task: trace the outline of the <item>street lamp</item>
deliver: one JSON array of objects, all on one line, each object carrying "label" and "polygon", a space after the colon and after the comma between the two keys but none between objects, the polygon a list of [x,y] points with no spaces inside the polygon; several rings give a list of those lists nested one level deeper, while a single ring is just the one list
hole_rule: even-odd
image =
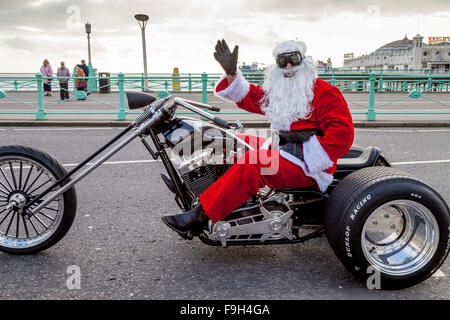
[{"label": "street lamp", "polygon": [[144,74],[145,79],[144,82],[144,89],[145,91],[148,87],[147,70],[146,45],[145,38],[145,30],[147,23],[149,19],[149,16],[145,14],[137,14],[134,16],[138,23],[141,29],[142,39],[143,54]]},{"label": "street lamp", "polygon": [[88,44],[88,57],[89,65],[91,65],[91,58],[90,41],[91,25],[88,21],[85,25],[85,30],[87,34]]},{"label": "street lamp", "polygon": [[87,35],[88,43],[88,65],[89,73],[87,82],[88,84],[88,92],[92,92],[97,90],[96,79],[95,81],[96,73],[96,69],[93,68],[91,58],[90,38],[91,30],[91,26],[90,22],[86,22],[85,25],[85,31]]}]

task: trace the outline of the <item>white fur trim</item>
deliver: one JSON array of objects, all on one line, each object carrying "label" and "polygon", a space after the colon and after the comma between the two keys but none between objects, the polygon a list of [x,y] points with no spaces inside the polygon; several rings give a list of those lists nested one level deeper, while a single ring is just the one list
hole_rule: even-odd
[{"label": "white fur trim", "polygon": [[[290,125],[293,123],[288,124],[284,124],[284,126],[279,124],[269,123],[271,124],[271,129],[278,130],[286,131],[290,131]],[[270,122],[270,119],[268,119],[269,121]]]},{"label": "white fur trim", "polygon": [[293,163],[300,166],[302,169],[305,175],[310,177],[314,179],[317,183],[319,187],[320,191],[325,192],[330,184],[333,182],[333,175],[330,174],[326,172],[321,171],[319,172],[313,172],[309,171],[308,167],[305,162],[301,160],[289,153],[282,150],[280,150],[280,155],[284,158]]},{"label": "white fur trim", "polygon": [[289,52],[298,51],[304,56],[306,52],[307,48],[306,44],[305,43],[301,41],[290,40],[278,44],[273,51],[273,56],[276,57],[280,54],[283,53]]},{"label": "white fur trim", "polygon": [[323,171],[331,167],[334,163],[329,157],[328,155],[321,145],[315,134],[307,141],[303,145],[303,151],[305,162],[308,167],[309,171],[314,173]]},{"label": "white fur trim", "polygon": [[214,89],[214,94],[219,97],[228,100],[232,101],[236,103],[241,102],[245,98],[249,91],[249,82],[245,79],[239,70],[235,78],[229,86],[225,89],[220,91],[216,91],[218,84],[227,76],[223,76],[216,85]]}]

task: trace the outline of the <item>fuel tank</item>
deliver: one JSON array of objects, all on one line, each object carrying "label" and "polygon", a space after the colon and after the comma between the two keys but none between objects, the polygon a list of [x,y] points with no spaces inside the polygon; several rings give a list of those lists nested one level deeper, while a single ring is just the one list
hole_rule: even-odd
[{"label": "fuel tank", "polygon": [[201,150],[208,149],[213,149],[216,156],[222,153],[228,154],[231,151],[238,152],[238,148],[242,153],[251,149],[251,147],[233,134],[228,132],[217,126],[192,118],[177,118],[171,121],[171,125],[162,134],[164,137],[166,143],[178,156],[189,157]]}]

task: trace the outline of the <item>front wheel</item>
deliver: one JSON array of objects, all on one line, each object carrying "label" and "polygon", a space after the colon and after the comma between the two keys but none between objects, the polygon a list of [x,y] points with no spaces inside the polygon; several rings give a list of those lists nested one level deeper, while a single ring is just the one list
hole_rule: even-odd
[{"label": "front wheel", "polygon": [[[17,206],[12,209],[9,205],[13,200],[17,203],[27,203],[36,197],[60,178],[66,174],[65,169],[55,160],[47,154],[33,148],[21,146],[1,146],[0,151],[0,251],[15,254],[30,254],[47,249],[58,242],[66,234],[73,222],[76,211],[76,193],[73,187],[47,205],[29,218],[20,213]],[[37,202],[31,209],[35,208],[41,202]],[[56,187],[52,191],[59,189],[62,185]]]},{"label": "front wheel", "polygon": [[403,288],[422,282],[434,273],[444,262],[449,252],[450,246],[450,211],[444,200],[428,185],[416,178],[393,168],[385,167],[371,167],[354,172],[341,181],[331,194],[325,212],[325,222],[327,237],[333,250],[342,263],[356,276],[366,280],[378,271],[380,288],[387,289]]}]

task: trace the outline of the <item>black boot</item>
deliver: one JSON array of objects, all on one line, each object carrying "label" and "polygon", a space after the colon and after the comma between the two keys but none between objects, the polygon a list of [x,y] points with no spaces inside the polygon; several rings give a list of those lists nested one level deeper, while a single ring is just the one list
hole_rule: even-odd
[{"label": "black boot", "polygon": [[200,202],[192,209],[184,213],[170,216],[163,216],[162,219],[165,224],[178,233],[185,239],[187,239],[191,236],[200,234],[208,220],[208,217],[205,212]]}]

